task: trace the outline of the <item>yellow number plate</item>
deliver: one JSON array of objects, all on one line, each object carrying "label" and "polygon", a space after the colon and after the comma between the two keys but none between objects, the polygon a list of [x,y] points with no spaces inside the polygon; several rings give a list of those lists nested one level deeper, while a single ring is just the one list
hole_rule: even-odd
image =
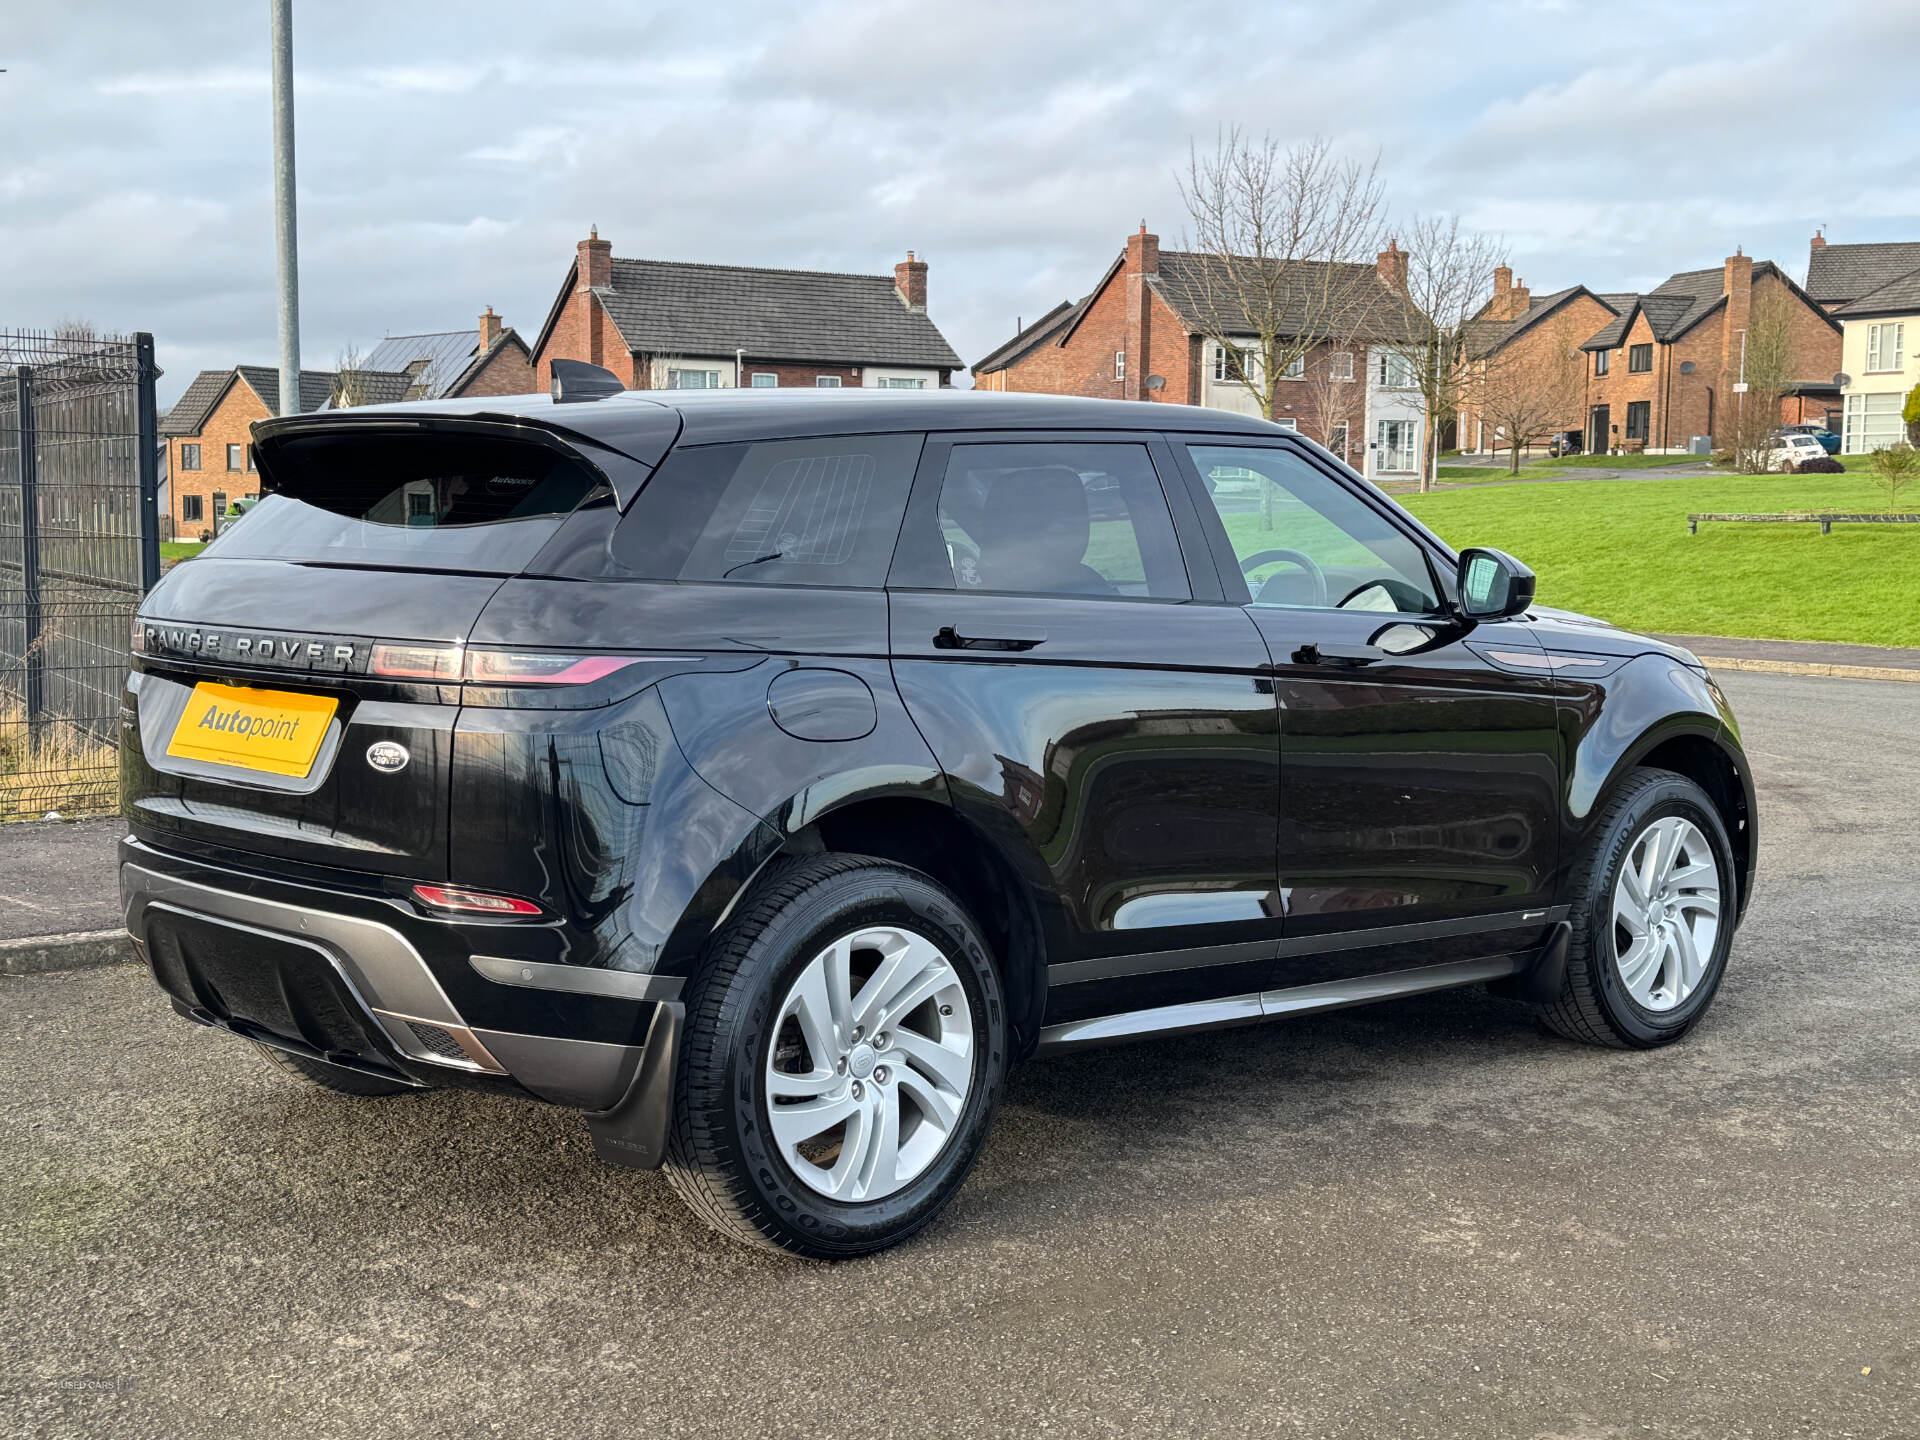
[{"label": "yellow number plate", "polygon": [[204,682],[197,684],[170,740],[168,755],[301,778],[308,775],[338,704],[337,699]]}]

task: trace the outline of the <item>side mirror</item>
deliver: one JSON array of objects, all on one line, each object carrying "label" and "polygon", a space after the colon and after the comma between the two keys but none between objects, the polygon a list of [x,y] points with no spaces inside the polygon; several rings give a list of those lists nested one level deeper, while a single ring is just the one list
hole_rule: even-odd
[{"label": "side mirror", "polygon": [[1459,612],[1463,618],[1475,621],[1499,620],[1521,613],[1533,602],[1537,578],[1530,568],[1505,552],[1488,548],[1471,548],[1460,553],[1458,573]]}]

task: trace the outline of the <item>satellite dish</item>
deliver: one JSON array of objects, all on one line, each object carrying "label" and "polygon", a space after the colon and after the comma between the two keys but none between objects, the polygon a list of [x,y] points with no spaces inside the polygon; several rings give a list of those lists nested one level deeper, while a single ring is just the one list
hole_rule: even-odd
[{"label": "satellite dish", "polygon": [[1145,388],[1151,391],[1158,391],[1165,388],[1166,382],[1165,377],[1157,374],[1147,376],[1145,383]]},{"label": "satellite dish", "polygon": [[1681,362],[1680,369],[1680,373],[1685,374],[1690,374],[1694,373],[1695,367],[1695,362],[1690,360]]},{"label": "satellite dish", "polygon": [[1837,386],[1845,388],[1851,384],[1851,377],[1843,372],[1834,374],[1833,383]]}]

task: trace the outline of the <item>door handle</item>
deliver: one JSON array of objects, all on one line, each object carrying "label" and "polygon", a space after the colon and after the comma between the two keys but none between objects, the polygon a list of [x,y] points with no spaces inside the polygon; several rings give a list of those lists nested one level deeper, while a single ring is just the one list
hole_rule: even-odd
[{"label": "door handle", "polygon": [[1355,668],[1376,663],[1385,657],[1379,650],[1371,648],[1350,648],[1320,645],[1309,643],[1301,646],[1293,653],[1292,660],[1295,665],[1321,665],[1338,667]]},{"label": "door handle", "polygon": [[1034,632],[1018,636],[965,636],[952,624],[940,628],[933,637],[932,643],[935,648],[954,650],[977,650],[1015,652],[1029,651],[1045,643],[1045,632]]}]

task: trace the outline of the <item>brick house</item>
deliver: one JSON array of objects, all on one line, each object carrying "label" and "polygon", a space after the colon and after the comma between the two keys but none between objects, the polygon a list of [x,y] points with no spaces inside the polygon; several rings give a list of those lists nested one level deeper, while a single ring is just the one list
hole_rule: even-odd
[{"label": "brick house", "polygon": [[1890,242],[1831,245],[1820,231],[1811,240],[1806,292],[1829,313],[1920,269],[1920,242]]},{"label": "brick house", "polygon": [[[1580,284],[1535,297],[1523,282],[1515,283],[1510,267],[1503,264],[1495,269],[1493,296],[1466,327],[1465,362],[1476,379],[1492,378],[1497,388],[1506,374],[1550,374],[1555,366],[1587,368],[1584,356],[1573,362],[1564,352],[1617,320],[1634,295],[1595,293]],[[1471,382],[1464,387],[1458,431],[1461,450],[1487,454],[1507,448],[1509,441],[1497,420],[1485,415],[1483,387]],[[1537,442],[1554,433],[1585,430],[1584,383],[1560,387],[1568,393],[1558,397],[1561,412],[1548,419],[1538,434],[1518,437],[1521,443]]]},{"label": "brick house", "polygon": [[[1572,307],[1584,320],[1611,313],[1580,345],[1584,354],[1581,410],[1564,428],[1582,430],[1589,454],[1607,449],[1684,451],[1697,435],[1718,446],[1724,439],[1731,407],[1739,405],[1744,339],[1754,304],[1774,295],[1784,302],[1789,318],[1796,382],[1781,403],[1780,423],[1820,423],[1837,406],[1839,391],[1833,380],[1841,358],[1841,323],[1772,261],[1756,262],[1738,251],[1717,268],[1677,273],[1645,294],[1598,294],[1577,286],[1534,301],[1522,285],[1502,291],[1502,275],[1496,271],[1495,296],[1477,324],[1520,344],[1528,333],[1543,329],[1551,313]],[[1461,431],[1462,445],[1489,449],[1496,439],[1477,415]]]},{"label": "brick house", "polygon": [[[360,369],[365,372],[406,374],[410,381],[402,400],[414,400],[537,393],[529,345],[488,306],[473,330],[386,337],[369,353]],[[343,387],[352,388],[352,376],[342,380]]]},{"label": "brick house", "polygon": [[[244,365],[229,369],[201,371],[158,426],[166,448],[167,495],[162,525],[163,538],[196,538],[215,529],[215,518],[234,500],[258,496],[258,481],[251,450],[251,424],[279,414],[279,371],[276,367]],[[339,377],[332,371],[301,371],[300,407],[303,412],[323,408],[335,393]],[[385,399],[399,399],[393,387],[403,376],[387,376],[373,382]]]},{"label": "brick house", "polygon": [[1733,408],[1738,406],[1744,339],[1754,304],[1773,294],[1785,302],[1791,328],[1795,376],[1801,381],[1781,404],[1781,423],[1823,420],[1841,356],[1841,326],[1777,265],[1735,253],[1720,268],[1677,273],[1650,292],[1635,296],[1618,317],[1582,345],[1587,354],[1587,445],[1590,452],[1608,445],[1655,450],[1685,450],[1693,436],[1707,436],[1718,446]]},{"label": "brick house", "polygon": [[927,264],[910,253],[890,277],[618,258],[596,230],[582,243],[532,348],[533,389],[547,389],[554,357],[584,361],[611,369],[630,388],[816,387],[933,388],[947,386],[964,364],[931,320],[927,308]]},{"label": "brick house", "polygon": [[[1245,318],[1223,314],[1220,294],[1232,286],[1208,285],[1206,256],[1164,249],[1142,224],[1091,291],[1077,302],[1063,302],[973,365],[976,389],[1051,393],[1207,406],[1258,415],[1259,399],[1234,379],[1219,336],[1246,349],[1258,343]],[[1279,384],[1274,419],[1304,432],[1370,476],[1417,471],[1422,401],[1399,363],[1365,324],[1354,341],[1316,346],[1303,356]],[[1403,314],[1407,254],[1391,244],[1374,266],[1350,265],[1340,283],[1377,288],[1377,302],[1366,309],[1382,331]]]}]

